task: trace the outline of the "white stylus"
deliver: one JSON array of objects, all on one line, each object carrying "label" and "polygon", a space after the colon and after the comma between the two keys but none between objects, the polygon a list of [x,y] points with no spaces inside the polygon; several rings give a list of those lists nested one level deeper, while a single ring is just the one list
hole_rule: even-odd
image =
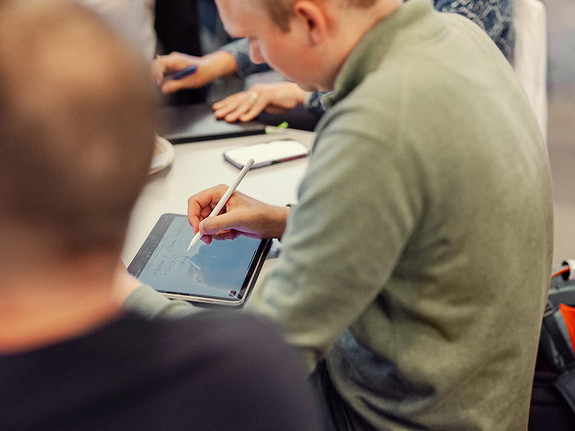
[{"label": "white stylus", "polygon": [[[232,184],[228,188],[208,217],[217,216],[221,210],[227,202],[254,163],[254,159],[249,159],[244,166]],[[192,247],[202,238],[203,234],[199,231],[198,232],[191,241],[187,250],[189,252]]]}]

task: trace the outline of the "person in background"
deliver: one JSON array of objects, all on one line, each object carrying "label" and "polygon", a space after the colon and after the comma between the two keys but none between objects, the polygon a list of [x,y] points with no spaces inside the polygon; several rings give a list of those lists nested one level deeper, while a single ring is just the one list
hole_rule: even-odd
[{"label": "person in background", "polygon": [[[173,52],[168,55],[158,57],[154,64],[154,72],[160,85],[164,74],[172,73],[192,64],[198,64],[198,73],[180,81],[165,82],[161,85],[162,91],[167,94],[177,93],[187,88],[201,87],[221,77],[237,76],[243,78],[249,75],[270,70],[269,66],[264,63],[257,64],[251,61],[249,55],[249,45],[247,39],[238,39],[203,57],[188,56],[178,52]],[[326,108],[322,102],[323,92],[311,92],[301,89],[297,84],[289,82],[258,83],[246,90],[231,95],[212,105],[216,116],[229,122],[244,121],[251,121],[264,111],[273,114],[280,114],[301,104],[318,116],[322,116]],[[513,23],[514,11],[513,0],[433,0],[434,8],[441,12],[460,14],[471,20],[484,30],[509,60],[513,57],[514,34]]]},{"label": "person in background", "polygon": [[[311,381],[321,400],[327,430],[526,430],[537,348],[550,279],[553,239],[553,207],[550,170],[546,146],[530,103],[507,59],[479,26],[457,14],[438,14],[427,0],[235,0],[216,0],[222,21],[231,36],[249,38],[252,62],[264,62],[304,89],[331,92],[323,99],[329,108],[318,124],[307,170],[298,189],[298,203],[290,207],[270,205],[236,191],[219,216],[207,217],[227,188],[220,185],[194,194],[188,201],[188,218],[195,231],[201,231],[205,242],[242,235],[281,239],[282,249],[273,268],[247,299],[246,311],[274,320],[306,362]],[[124,300],[125,308],[151,313],[196,311],[187,303],[169,302],[153,289],[139,286]]]},{"label": "person in background", "polygon": [[151,62],[153,59],[156,51],[157,37],[154,26],[155,18],[154,12],[156,0],[73,0],[79,3],[91,8],[99,14],[111,25],[115,28],[118,33],[129,41]]},{"label": "person in background", "polygon": [[[186,55],[201,56],[204,52],[201,35],[201,15],[199,9],[199,0],[155,0],[155,27],[158,39],[157,54],[161,55],[175,51],[180,52]],[[209,91],[209,87],[196,87],[165,95],[163,104],[172,105],[182,105],[198,103],[205,103]]]},{"label": "person in background", "polygon": [[132,207],[146,179],[153,148],[158,94],[145,61],[131,46],[120,39],[92,10],[63,0],[0,0],[0,225],[2,272],[0,279],[0,427],[1,431],[42,430],[175,430],[318,430],[313,398],[290,349],[270,325],[247,315],[208,312],[189,318],[153,321],[121,308],[122,292],[137,282],[120,266],[120,256]]}]

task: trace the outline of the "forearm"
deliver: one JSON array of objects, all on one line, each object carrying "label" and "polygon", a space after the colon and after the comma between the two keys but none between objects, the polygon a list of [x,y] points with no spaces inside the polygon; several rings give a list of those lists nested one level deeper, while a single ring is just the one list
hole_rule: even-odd
[{"label": "forearm", "polygon": [[145,285],[141,285],[131,292],[123,302],[123,309],[135,312],[150,319],[159,318],[176,318],[183,317],[202,310],[185,301],[171,300],[165,297],[150,287]]},{"label": "forearm", "polygon": [[210,75],[210,81],[223,77],[230,77],[237,74],[237,64],[234,56],[228,52],[223,50],[219,50],[212,53],[207,54],[202,57],[202,61],[209,65],[206,69]]}]

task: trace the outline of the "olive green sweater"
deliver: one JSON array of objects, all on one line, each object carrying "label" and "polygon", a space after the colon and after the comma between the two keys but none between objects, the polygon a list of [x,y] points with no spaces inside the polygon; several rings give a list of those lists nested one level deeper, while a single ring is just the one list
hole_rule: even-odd
[{"label": "olive green sweater", "polygon": [[[308,171],[299,189],[299,203],[290,216],[277,266],[251,297],[245,308],[278,322],[289,342],[304,354],[311,371],[317,360],[325,356],[332,382],[346,404],[346,413],[354,430],[526,430],[535,356],[549,278],[552,252],[552,196],[547,151],[535,117],[506,59],[479,28],[461,16],[436,13],[428,0],[411,0],[370,30],[355,48],[339,73],[335,91],[327,102],[330,108],[319,125]],[[143,288],[127,300],[131,307],[159,311],[163,306],[152,292]]]}]

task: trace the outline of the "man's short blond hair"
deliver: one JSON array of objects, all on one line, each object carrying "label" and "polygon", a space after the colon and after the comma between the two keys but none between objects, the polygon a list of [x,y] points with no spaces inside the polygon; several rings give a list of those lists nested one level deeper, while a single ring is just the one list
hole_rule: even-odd
[{"label": "man's short blond hair", "polygon": [[[282,31],[289,31],[289,25],[292,15],[292,7],[296,0],[261,0],[268,13],[272,20]],[[374,5],[379,0],[313,0],[319,2],[337,2],[340,6],[352,8],[368,8]]]}]

